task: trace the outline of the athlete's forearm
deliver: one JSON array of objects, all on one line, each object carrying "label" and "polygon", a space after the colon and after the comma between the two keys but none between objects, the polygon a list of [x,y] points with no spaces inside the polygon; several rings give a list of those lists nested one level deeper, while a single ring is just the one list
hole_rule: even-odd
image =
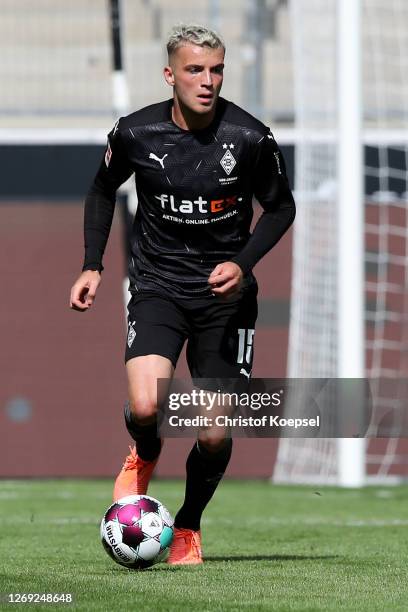
[{"label": "athlete's forearm", "polygon": [[114,213],[117,189],[129,178],[133,171],[129,163],[128,156],[122,141],[118,121],[108,136],[108,144],[93,184],[90,189],[85,201],[84,227],[85,249],[85,259],[83,269],[103,271],[102,260],[110,231]]},{"label": "athlete's forearm", "polygon": [[258,221],[250,238],[245,246],[239,254],[231,259],[238,264],[245,274],[249,272],[262,257],[269,251],[270,251],[290,227],[294,220],[296,211],[293,198],[290,193],[285,200],[281,201],[276,210],[265,210]]},{"label": "athlete's forearm", "polygon": [[110,232],[115,206],[115,191],[108,189],[96,179],[85,200],[84,225],[85,256],[83,270],[103,270],[102,259]]}]

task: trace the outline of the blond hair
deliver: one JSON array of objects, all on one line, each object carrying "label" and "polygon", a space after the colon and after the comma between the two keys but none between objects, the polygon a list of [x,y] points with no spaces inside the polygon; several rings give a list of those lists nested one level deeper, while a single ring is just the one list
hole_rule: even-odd
[{"label": "blond hair", "polygon": [[201,46],[206,46],[214,49],[221,48],[225,51],[225,44],[221,37],[214,31],[209,29],[204,26],[195,24],[176,24],[171,31],[166,46],[169,58],[179,47],[189,43]]}]

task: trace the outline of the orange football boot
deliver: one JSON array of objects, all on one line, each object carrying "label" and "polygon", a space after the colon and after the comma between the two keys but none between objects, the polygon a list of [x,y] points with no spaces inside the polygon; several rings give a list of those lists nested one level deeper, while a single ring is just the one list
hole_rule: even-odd
[{"label": "orange football boot", "polygon": [[137,454],[135,446],[129,446],[130,453],[126,458],[122,468],[116,479],[114,487],[113,496],[114,501],[129,495],[146,495],[149,482],[158,460],[146,461],[140,458]]},{"label": "orange football boot", "polygon": [[201,544],[201,532],[182,528],[174,528],[174,537],[170,548],[170,552],[167,563],[173,565],[194,565],[203,564]]}]

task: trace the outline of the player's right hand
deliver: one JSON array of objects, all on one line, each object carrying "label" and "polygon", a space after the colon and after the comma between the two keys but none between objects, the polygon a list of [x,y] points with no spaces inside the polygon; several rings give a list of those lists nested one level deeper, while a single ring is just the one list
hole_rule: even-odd
[{"label": "player's right hand", "polygon": [[93,304],[98,286],[101,282],[101,275],[99,271],[89,270],[85,270],[80,276],[72,287],[70,297],[70,308],[77,311],[83,312],[89,309]]}]

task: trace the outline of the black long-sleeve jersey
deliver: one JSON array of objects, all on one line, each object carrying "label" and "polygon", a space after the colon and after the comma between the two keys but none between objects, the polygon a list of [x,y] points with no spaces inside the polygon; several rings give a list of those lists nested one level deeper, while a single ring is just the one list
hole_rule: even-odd
[{"label": "black long-sleeve jersey", "polygon": [[[271,132],[265,125],[231,102],[219,97],[214,121],[207,128],[195,131],[183,130],[172,121],[172,99],[149,106],[120,119],[109,134],[105,155],[85,202],[85,262],[82,270],[102,270],[102,259],[111,226],[117,188],[134,173],[138,202],[132,233],[129,273],[131,291],[151,290],[177,297],[203,297],[211,295],[208,278],[214,267],[220,262],[235,261],[244,271],[244,287],[256,282],[251,271],[256,263],[281,237],[292,223],[295,215],[295,205],[288,184],[283,157]],[[252,201],[254,195],[264,210],[251,236],[250,227],[253,214]]]}]

